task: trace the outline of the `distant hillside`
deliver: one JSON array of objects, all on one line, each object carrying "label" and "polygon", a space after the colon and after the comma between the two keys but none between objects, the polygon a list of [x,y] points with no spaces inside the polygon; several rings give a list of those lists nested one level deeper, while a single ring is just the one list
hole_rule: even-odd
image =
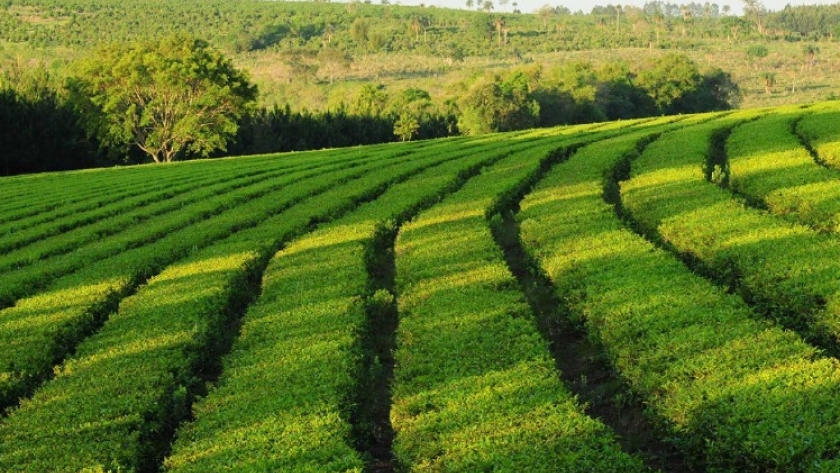
[{"label": "distant hillside", "polygon": [[[603,6],[584,13],[573,13],[563,7],[543,8],[536,12],[517,12],[515,4],[472,3],[472,10],[401,6],[392,4],[207,0],[185,2],[173,0],[4,0],[0,2],[0,89],[7,89],[3,99],[39,116],[31,122],[12,119],[10,138],[32,164],[47,158],[62,161],[44,168],[36,164],[25,169],[66,169],[85,165],[143,161],[139,154],[90,158],[90,145],[78,130],[68,130],[63,89],[78,60],[89,56],[102,43],[140,41],[184,31],[197,35],[228,55],[258,85],[260,111],[242,121],[239,134],[227,151],[236,154],[342,146],[398,140],[432,138],[468,132],[482,132],[708,110],[737,106],[744,108],[819,101],[840,97],[840,43],[835,42],[840,6],[794,7],[767,13],[759,7],[739,18],[716,4],[649,2],[643,8]],[[693,62],[686,75],[710,93],[672,104],[679,94],[652,91],[656,82],[644,75],[677,54]],[[497,103],[514,102],[505,118],[464,116],[470,102],[487,84],[494,84]],[[19,99],[18,94],[32,100],[31,90],[49,98],[47,107],[62,109],[44,119],[42,106]],[[30,133],[44,135],[47,128],[56,141],[47,151],[33,149]],[[9,106],[10,117],[24,115]],[[34,125],[45,119],[52,128]]]},{"label": "distant hillside", "polygon": [[565,7],[544,7],[536,12],[519,12],[513,3],[513,11],[497,12],[494,8],[509,9],[491,2],[468,2],[480,11],[415,7],[357,2],[344,3],[201,0],[186,2],[171,0],[4,0],[0,6],[0,38],[9,42],[26,42],[36,46],[58,46],[86,48],[101,42],[127,41],[181,31],[204,37],[220,47],[237,52],[277,48],[283,50],[333,48],[352,53],[389,52],[413,52],[455,58],[460,54],[488,56],[621,47],[690,48],[701,46],[711,39],[736,39],[756,38],[816,41],[834,37],[840,27],[840,6],[789,7],[782,11],[737,17],[715,4],[650,2],[643,7],[597,7],[584,14],[573,14]]},{"label": "distant hillside", "polygon": [[835,472],[840,470],[840,243],[840,102],[645,119],[323,151],[0,178],[0,472],[266,472],[524,471],[533,472]]}]

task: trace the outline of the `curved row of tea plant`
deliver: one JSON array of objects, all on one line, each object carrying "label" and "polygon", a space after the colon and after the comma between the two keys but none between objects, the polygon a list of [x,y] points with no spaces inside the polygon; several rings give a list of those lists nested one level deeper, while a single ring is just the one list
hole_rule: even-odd
[{"label": "curved row of tea plant", "polygon": [[[616,200],[618,189],[612,180],[650,131],[600,142],[587,147],[553,170],[520,205],[522,241],[554,283],[559,294],[585,326],[589,335],[603,348],[616,370],[651,409],[652,415],[678,445],[707,468],[716,471],[803,471],[830,465],[823,457],[837,451],[840,411],[835,405],[835,394],[840,382],[840,364],[834,359],[817,358],[817,351],[794,335],[757,320],[743,302],[695,275],[675,258],[624,227],[604,195]],[[665,134],[644,152],[659,160],[690,151],[689,143],[704,141],[694,138],[699,130],[716,126],[693,125],[680,131]],[[702,176],[702,160],[690,167]],[[660,200],[656,206],[670,205]]]},{"label": "curved row of tea plant", "polygon": [[[384,191],[391,182],[402,180],[445,158],[436,152],[400,160],[376,161],[377,172],[358,173],[343,184],[339,171],[301,182],[306,188],[324,191],[289,208],[295,193],[287,187],[282,194],[248,201],[236,207],[235,226],[214,222],[215,229],[228,229],[227,233],[213,235],[215,242],[168,267],[124,301],[98,332],[81,343],[73,356],[56,369],[56,376],[13,411],[0,428],[0,468],[4,471],[75,471],[98,468],[149,471],[159,463],[168,444],[167,437],[188,413],[191,398],[201,386],[202,374],[220,354],[216,348],[224,339],[233,311],[241,310],[256,287],[269,258],[285,240],[308,229],[315,222],[327,220]],[[42,428],[49,421],[50,430]]]},{"label": "curved row of tea plant", "polygon": [[276,471],[337,471],[361,467],[363,458],[355,451],[349,420],[355,416],[352,404],[357,389],[365,389],[366,372],[376,368],[362,364],[367,357],[359,343],[368,322],[365,315],[371,288],[365,260],[377,228],[386,224],[398,225],[421,208],[432,204],[501,153],[523,146],[533,146],[530,140],[510,138],[510,142],[474,142],[445,153],[432,153],[435,161],[443,163],[393,187],[376,200],[288,245],[276,255],[267,268],[262,296],[246,315],[241,336],[235,343],[218,386],[196,408],[196,420],[180,431],[171,457],[165,461],[169,471],[269,470]]},{"label": "curved row of tea plant", "polygon": [[[43,173],[5,177],[0,184],[1,189],[9,192],[9,198],[0,203],[0,212],[11,221],[31,217],[54,208],[63,215],[67,213],[60,207],[78,204],[86,199],[93,199],[121,188],[142,187],[143,183],[149,184],[149,177],[158,177],[170,174],[183,176],[184,171],[191,170],[193,174],[201,174],[207,172],[217,172],[229,167],[228,159],[188,162],[178,162],[165,170],[161,167],[146,165],[123,167],[115,174],[116,168],[107,169],[103,168],[62,172]],[[239,163],[244,166],[266,164],[267,160],[274,161],[269,154],[261,157],[251,157],[251,163]],[[55,192],[59,188],[63,192]]]},{"label": "curved row of tea plant", "polygon": [[[185,168],[174,168],[173,172],[163,173],[150,168],[141,173],[129,173],[115,181],[112,172],[78,176],[77,181],[88,185],[73,184],[66,179],[60,182],[49,180],[31,180],[28,192],[19,195],[12,194],[25,208],[26,212],[3,212],[4,218],[0,231],[2,238],[0,244],[4,250],[20,247],[30,242],[116,215],[123,209],[166,198],[169,191],[177,191],[177,187],[194,185],[199,182],[218,179],[219,173],[209,169],[189,170]],[[272,170],[262,163],[258,166],[246,165],[254,175]],[[45,198],[45,194],[60,200],[60,206],[53,206],[50,197]],[[3,189],[11,194],[13,189]],[[102,185],[97,185],[99,180],[103,181]]]},{"label": "curved row of tea plant", "polygon": [[[79,205],[67,205],[61,207],[61,212],[54,211],[17,222],[0,237],[0,251],[7,252],[20,248],[37,241],[117,216],[134,208],[159,202],[203,183],[203,179],[197,175],[188,177],[161,179],[143,184],[137,188],[121,188],[100,194],[95,199],[82,201]],[[203,177],[213,179],[219,179],[217,175]]]},{"label": "curved row of tea plant", "polygon": [[[116,233],[87,245],[75,247],[73,252],[55,255],[44,260],[6,275],[0,285],[0,308],[11,306],[20,298],[34,294],[59,277],[77,270],[92,261],[98,261],[127,250],[131,250],[156,241],[176,231],[227,208],[235,207],[236,203],[245,201],[275,192],[286,184],[311,176],[330,172],[342,164],[332,164],[328,161],[301,167],[302,171],[295,173],[289,172],[278,175],[268,175],[276,179],[262,179],[244,187],[236,186],[207,200],[198,201],[173,210],[146,221],[134,221],[126,231]],[[336,163],[360,164],[369,159],[396,158],[405,154],[404,150],[387,152],[373,153],[373,157],[359,158],[363,160],[337,159]],[[78,235],[72,232],[55,238],[61,247],[65,239],[72,241]],[[28,255],[25,248],[18,254]],[[41,246],[35,245],[34,252]]]},{"label": "curved row of tea plant", "polygon": [[[730,171],[729,186],[734,191],[773,213],[823,232],[834,232],[840,229],[840,187],[837,180],[840,176],[837,170],[828,169],[817,164],[795,132],[797,124],[812,114],[804,115],[803,109],[798,108],[778,109],[768,116],[736,127],[727,140],[725,149]],[[816,113],[819,115],[826,113],[837,116],[837,107]]]},{"label": "curved row of tea plant", "polygon": [[835,277],[840,273],[840,240],[770,215],[764,211],[748,208],[731,194],[705,181],[699,164],[704,161],[710,138],[716,126],[731,128],[738,124],[734,116],[729,122],[694,129],[650,149],[634,164],[633,178],[622,184],[622,199],[635,218],[648,232],[655,234],[676,251],[697,262],[717,280],[739,291],[759,312],[774,318],[786,326],[797,330],[834,354],[840,349],[840,292]]},{"label": "curved row of tea plant", "polygon": [[[245,187],[235,188],[208,200],[203,200],[157,217],[138,225],[132,225],[123,232],[119,232],[87,245],[83,245],[70,252],[49,257],[35,265],[29,265],[7,274],[0,285],[0,302],[4,308],[20,302],[20,299],[37,293],[45,288],[49,290],[61,285],[61,276],[74,278],[75,271],[82,269],[87,272],[93,271],[90,262],[94,262],[93,267],[101,266],[102,262],[129,251],[141,250],[144,246],[154,243],[190,225],[206,219],[224,210],[233,208],[242,202],[278,191],[283,186],[305,177],[317,175],[318,171],[287,174],[281,179],[258,181]],[[66,237],[72,241],[72,234]]]},{"label": "curved row of tea plant", "polygon": [[0,189],[7,198],[0,206],[0,234],[5,234],[73,215],[78,212],[93,209],[113,203],[118,194],[125,192],[136,194],[150,191],[158,182],[165,181],[173,185],[195,178],[210,179],[229,173],[257,174],[337,159],[349,159],[393,149],[384,144],[364,148],[360,148],[286,154],[279,160],[276,155],[254,156],[247,159],[231,158],[200,161],[171,163],[165,166],[144,165],[115,169],[104,169],[19,176],[4,179],[0,185]]},{"label": "curved row of tea plant", "polygon": [[[7,251],[50,236],[107,219],[139,206],[157,202],[169,198],[189,189],[215,182],[225,175],[258,177],[272,172],[277,172],[303,166],[311,166],[316,162],[330,161],[329,154],[313,159],[303,160],[292,157],[271,160],[250,158],[236,165],[227,160],[200,167],[179,165],[166,169],[144,166],[139,169],[130,168],[131,172],[115,180],[113,171],[78,173],[76,181],[87,184],[79,188],[68,178],[59,183],[49,179],[18,179],[29,183],[30,190],[20,198],[28,210],[35,213],[24,218],[14,219],[14,213],[0,211],[3,218],[0,228],[0,249]],[[47,195],[58,194],[63,201],[60,207],[48,207],[46,211],[34,212]],[[15,196],[13,183],[4,183],[3,192]],[[333,152],[332,159],[341,158],[346,154]],[[99,179],[109,185],[101,186],[96,185]]]},{"label": "curved row of tea plant", "polygon": [[642,463],[621,450],[610,431],[600,422],[588,417],[560,380],[546,346],[537,329],[534,318],[493,239],[485,213],[494,208],[495,200],[537,172],[559,148],[572,145],[575,140],[566,138],[502,159],[448,198],[403,227],[396,242],[396,259],[400,322],[398,329],[391,419],[396,435],[393,448],[397,463],[407,471],[487,471],[492,468],[507,471],[644,471]]},{"label": "curved row of tea plant", "polygon": [[[98,245],[103,239],[122,232],[133,232],[139,224],[147,225],[154,224],[156,218],[166,218],[176,211],[184,211],[189,206],[244,187],[249,187],[278,178],[297,170],[316,170],[325,164],[272,171],[267,170],[259,173],[250,172],[239,174],[234,170],[225,174],[218,174],[212,179],[205,180],[174,188],[158,196],[154,199],[119,209],[114,215],[89,224],[62,231],[57,235],[31,243],[22,248],[0,255],[0,271],[17,270],[37,262],[78,250],[82,247],[91,244]],[[100,253],[95,260],[109,255]]]},{"label": "curved row of tea plant", "polygon": [[[196,193],[200,194],[218,187],[219,192],[224,192],[224,186],[228,185],[232,189],[278,177],[285,173],[310,169],[316,169],[321,166],[358,159],[335,153],[304,161],[287,158],[270,161],[249,158],[240,166],[228,161],[227,169],[217,169],[203,177],[183,187],[177,186],[170,191],[156,195],[153,199],[131,206],[122,206],[114,216],[106,217],[71,228],[58,226],[53,229],[62,233],[51,237],[47,236],[17,251],[8,252],[2,256],[2,266],[12,265],[17,262],[25,262],[27,256],[31,258],[48,256],[61,253],[68,246],[78,246],[93,233],[105,237],[121,229],[115,222],[124,221],[122,228],[131,227],[151,217],[179,207],[183,207],[200,198],[192,197]],[[164,169],[148,169],[146,179],[152,181],[161,180],[157,173]],[[119,196],[106,196],[101,198],[107,201],[117,201]],[[102,203],[97,200],[88,204],[95,208],[100,207]],[[391,155],[398,156],[406,151],[392,150]],[[370,150],[368,156],[376,154],[374,150]],[[147,192],[142,198],[149,197]]]},{"label": "curved row of tea plant", "polygon": [[795,132],[807,142],[822,164],[840,170],[840,126],[840,111],[836,102],[813,105],[811,109],[814,113],[806,115],[799,123]]},{"label": "curved row of tea plant", "polygon": [[0,354],[0,406],[6,407],[15,403],[17,398],[32,389],[75,344],[102,323],[119,301],[145,280],[171,263],[240,229],[255,225],[264,219],[308,197],[325,191],[345,180],[354,178],[392,163],[411,162],[409,157],[396,160],[374,159],[370,162],[339,164],[332,168],[288,174],[281,179],[226,194],[188,210],[194,217],[184,222],[180,219],[175,230],[161,233],[159,238],[145,245],[124,251],[85,267],[56,281],[44,293],[21,300],[13,307],[0,311],[0,342],[6,347]]},{"label": "curved row of tea plant", "polygon": [[[74,206],[86,201],[102,197],[132,183],[129,174],[117,180],[106,178],[97,180],[97,175],[73,174],[78,179],[68,181],[66,175],[49,173],[51,174],[37,174],[3,181],[3,192],[8,198],[0,206],[0,214],[4,215],[0,223],[0,233],[5,234],[12,233],[20,229],[72,214]],[[108,200],[101,200],[105,204]]]}]

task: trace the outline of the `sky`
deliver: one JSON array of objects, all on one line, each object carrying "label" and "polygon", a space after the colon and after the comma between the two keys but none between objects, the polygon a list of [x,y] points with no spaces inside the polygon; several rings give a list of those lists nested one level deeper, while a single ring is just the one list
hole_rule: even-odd
[{"label": "sky", "polygon": [[[547,4],[551,6],[564,6],[575,12],[580,10],[588,14],[594,6],[611,4],[632,5],[641,7],[649,0],[585,0],[581,1],[521,0],[510,0],[508,4],[503,7],[498,6],[498,0],[493,0],[496,7],[495,12],[512,12],[511,2],[517,1],[519,10],[526,13],[535,11],[540,7]],[[768,10],[775,11],[783,9],[787,4],[796,5],[833,4],[838,0],[765,0],[761,2]],[[466,8],[466,0],[398,0],[401,5],[417,5],[421,4],[452,8]],[[728,4],[734,14],[743,14],[743,2],[736,0],[708,0],[712,3],[716,3],[721,7]],[[663,0],[667,3],[679,4],[698,3],[703,3],[707,0]],[[393,3],[397,3],[397,0],[389,0]],[[378,0],[374,0],[373,3],[379,3]]]}]

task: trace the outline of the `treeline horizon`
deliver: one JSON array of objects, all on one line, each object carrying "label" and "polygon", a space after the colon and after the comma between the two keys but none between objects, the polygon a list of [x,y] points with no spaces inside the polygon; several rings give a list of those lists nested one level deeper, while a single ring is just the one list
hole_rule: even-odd
[{"label": "treeline horizon", "polygon": [[[462,135],[472,135],[553,126],[729,109],[737,105],[738,87],[727,73],[718,70],[702,74],[696,64],[682,54],[669,54],[634,70],[622,63],[597,67],[587,62],[577,62],[549,68],[538,65],[523,66],[503,73],[490,72],[461,84],[463,93],[459,99],[435,102],[426,91],[413,88],[392,94],[383,84],[365,84],[354,102],[326,112],[294,111],[288,106],[261,107],[239,120],[238,132],[223,150],[212,153],[209,157],[309,150]],[[85,129],[87,109],[77,105],[62,83],[56,83],[45,68],[39,67],[5,75],[0,95],[0,176],[150,162],[148,156],[135,147],[127,150],[99,141]],[[205,157],[185,151],[178,155],[179,160]]]},{"label": "treeline horizon", "polygon": [[[728,71],[701,69],[679,50],[695,50],[701,42],[758,38],[766,42],[834,39],[831,18],[840,19],[840,6],[788,7],[777,13],[768,13],[757,0],[751,0],[743,16],[735,16],[715,3],[648,2],[644,7],[598,6],[587,14],[574,14],[564,7],[544,7],[534,14],[495,13],[493,4],[472,2],[475,11],[422,7],[362,3],[286,2],[141,0],[135,3],[112,0],[1,0],[0,9],[0,42],[22,42],[31,47],[69,48],[81,57],[95,50],[98,41],[121,43],[159,37],[179,30],[208,32],[208,43],[227,54],[251,55],[266,51],[291,73],[276,80],[300,83],[318,82],[328,89],[334,80],[345,80],[350,67],[375,52],[410,52],[444,59],[452,67],[470,56],[517,57],[514,68],[465,75],[435,95],[420,87],[397,86],[376,76],[358,81],[363,86],[325,107],[281,99],[261,102],[257,110],[239,120],[237,135],[211,157],[318,149],[511,130],[733,108],[739,105],[739,88]],[[148,159],[141,151],[110,148],[84,130],[84,111],[70,100],[65,87],[73,72],[73,62],[55,60],[47,66],[6,65],[0,80],[0,117],[5,125],[0,133],[0,175],[141,163]],[[596,50],[630,46],[670,51],[631,63],[599,63],[590,59],[556,64],[535,64],[525,55],[558,50]],[[768,91],[775,76],[768,72],[765,85]],[[199,158],[184,151],[177,159]]]},{"label": "treeline horizon", "polygon": [[237,52],[273,49],[295,52],[332,49],[352,54],[411,51],[455,59],[460,54],[490,56],[499,54],[581,50],[606,47],[691,47],[709,38],[736,40],[748,38],[795,41],[834,40],[840,33],[840,5],[787,6],[780,11],[769,11],[757,0],[744,1],[744,15],[734,15],[728,6],[712,2],[681,2],[649,1],[640,7],[610,3],[593,7],[589,12],[573,12],[567,7],[546,5],[533,12],[521,12],[511,0],[464,0],[468,9],[392,5],[390,0],[342,3],[203,0],[176,3],[170,0],[142,0],[131,2],[108,0],[1,0],[0,7],[0,39],[11,43],[26,42],[39,47],[57,46],[88,48],[97,44],[130,41],[180,32],[202,37],[224,51]]}]

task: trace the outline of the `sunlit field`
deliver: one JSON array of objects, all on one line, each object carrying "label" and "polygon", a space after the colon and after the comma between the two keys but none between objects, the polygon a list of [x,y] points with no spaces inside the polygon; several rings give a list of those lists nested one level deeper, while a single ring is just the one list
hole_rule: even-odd
[{"label": "sunlit field", "polygon": [[626,121],[387,145],[1,178],[0,189],[0,468],[3,472],[81,471],[627,471],[837,471],[840,467],[840,268],[840,102]]}]

